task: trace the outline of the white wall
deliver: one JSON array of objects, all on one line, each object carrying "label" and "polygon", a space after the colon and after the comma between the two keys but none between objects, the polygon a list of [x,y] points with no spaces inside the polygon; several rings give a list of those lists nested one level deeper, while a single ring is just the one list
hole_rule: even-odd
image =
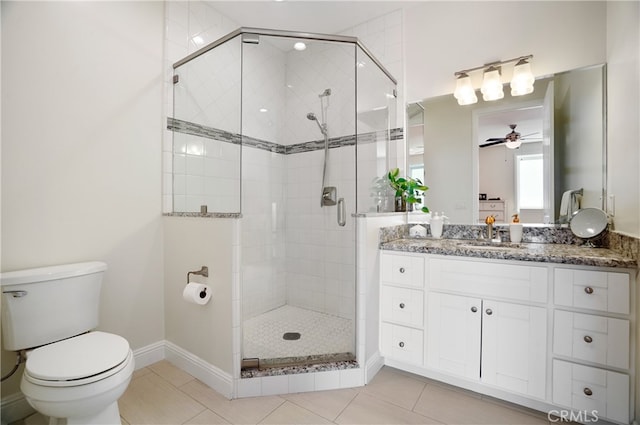
[{"label": "white wall", "polygon": [[640,3],[636,1],[630,2],[607,2],[607,15],[608,109],[608,193],[615,195],[615,214],[614,223],[617,230],[631,235],[640,236],[640,127],[638,118],[640,113]]},{"label": "white wall", "polygon": [[[217,219],[190,217],[164,217],[164,243],[166,260],[164,267],[166,280],[164,285],[165,303],[166,339],[192,354],[231,375],[233,371],[232,354],[232,299],[234,251],[231,247],[234,241],[234,227],[239,225],[237,219]],[[209,270],[209,277],[193,275],[189,281],[204,283],[212,288],[212,299],[204,306],[187,303],[182,297],[188,271],[198,271],[202,266],[207,266]]]},{"label": "white wall", "polygon": [[[109,266],[103,282],[100,329],[125,336],[134,350],[164,339],[161,197],[161,179],[163,4],[158,2],[6,2],[2,1],[2,271],[89,260],[104,260]],[[17,392],[20,372],[1,386],[3,396]],[[13,355],[4,352],[2,358],[10,364],[13,360]],[[3,362],[3,373],[11,368]]]},{"label": "white wall", "polygon": [[[485,2],[466,1],[454,2],[439,1],[435,2],[416,2],[405,7],[405,36],[407,101],[415,101],[440,95],[453,93],[455,86],[454,72],[476,67],[490,62],[509,59],[533,53],[532,70],[535,76],[541,76],[604,62],[606,41],[605,34],[606,2],[578,1],[507,1]],[[473,81],[482,77],[482,71],[471,74]],[[511,70],[504,68],[504,79],[509,81]]]}]

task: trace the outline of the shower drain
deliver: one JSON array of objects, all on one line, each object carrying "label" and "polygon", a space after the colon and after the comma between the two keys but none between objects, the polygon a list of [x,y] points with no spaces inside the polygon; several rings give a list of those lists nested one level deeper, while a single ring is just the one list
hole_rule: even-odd
[{"label": "shower drain", "polygon": [[283,339],[286,340],[299,340],[301,336],[301,334],[297,332],[287,332],[283,334]]}]

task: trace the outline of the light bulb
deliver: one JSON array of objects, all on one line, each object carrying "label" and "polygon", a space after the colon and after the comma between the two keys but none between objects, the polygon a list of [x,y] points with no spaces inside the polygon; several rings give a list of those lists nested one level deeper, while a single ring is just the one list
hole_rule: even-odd
[{"label": "light bulb", "polygon": [[513,77],[511,83],[511,96],[519,96],[528,94],[533,92],[533,85],[535,80],[531,71],[530,65],[526,59],[520,59],[515,66],[513,72]]},{"label": "light bulb", "polygon": [[476,103],[478,99],[472,86],[470,77],[465,73],[461,73],[458,78],[456,82],[456,88],[454,92],[454,96],[457,100],[459,105],[467,105]]},{"label": "light bulb", "polygon": [[502,99],[504,95],[499,69],[491,65],[484,73],[484,77],[481,89],[482,94],[485,101],[492,101]]}]

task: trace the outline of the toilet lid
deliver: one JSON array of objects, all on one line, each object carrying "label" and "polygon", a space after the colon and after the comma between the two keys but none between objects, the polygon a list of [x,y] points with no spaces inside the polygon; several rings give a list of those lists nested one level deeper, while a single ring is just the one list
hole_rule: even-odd
[{"label": "toilet lid", "polygon": [[115,367],[125,360],[129,352],[129,345],[126,339],[117,335],[95,331],[41,347],[34,350],[27,356],[26,370],[31,377],[48,381],[66,381],[80,379],[99,374]]}]

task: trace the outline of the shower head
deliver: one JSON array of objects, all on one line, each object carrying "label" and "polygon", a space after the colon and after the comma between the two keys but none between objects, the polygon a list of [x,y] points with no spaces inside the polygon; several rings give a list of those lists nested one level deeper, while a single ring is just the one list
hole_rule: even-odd
[{"label": "shower head", "polygon": [[319,97],[325,97],[331,95],[331,90],[332,89],[328,88],[324,90],[323,93],[320,94]]},{"label": "shower head", "polygon": [[311,120],[316,122],[322,134],[326,136],[327,135],[327,131],[326,124],[321,124],[319,120],[317,119],[316,115],[312,112],[311,112],[307,114],[307,119]]}]

